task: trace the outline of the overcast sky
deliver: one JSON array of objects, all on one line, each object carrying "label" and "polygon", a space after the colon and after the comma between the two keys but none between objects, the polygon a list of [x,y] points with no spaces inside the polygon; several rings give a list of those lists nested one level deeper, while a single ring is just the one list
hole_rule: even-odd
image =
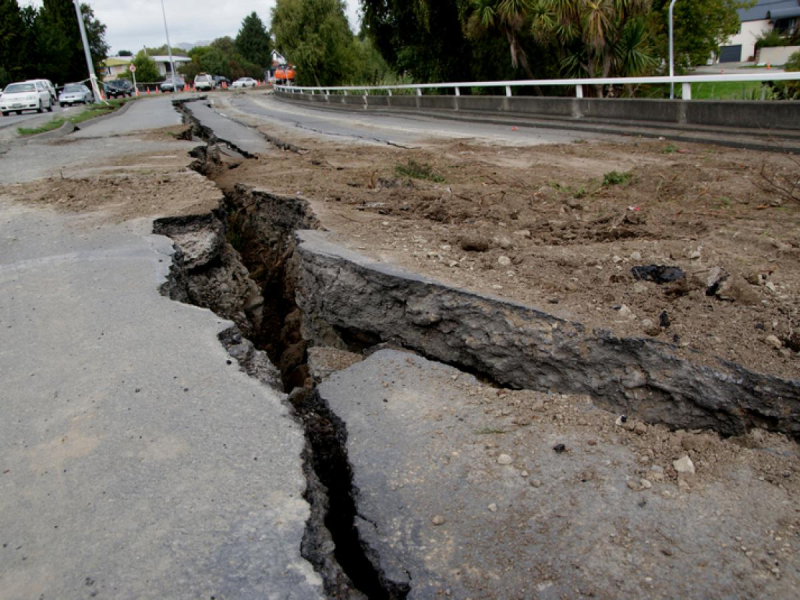
[{"label": "overcast sky", "polygon": [[[222,36],[235,36],[245,16],[255,11],[268,28],[274,1],[246,2],[242,0],[164,0],[170,39],[173,46],[182,43],[194,43],[200,41],[209,41]],[[144,46],[155,47],[166,43],[163,19],[160,0],[130,0],[123,2],[116,0],[82,0],[92,7],[97,18],[107,26],[106,40],[111,47],[111,55],[121,50],[137,51]],[[351,27],[356,31],[358,19],[357,12],[358,0],[345,0]],[[40,6],[42,2],[34,0],[27,3]]]}]

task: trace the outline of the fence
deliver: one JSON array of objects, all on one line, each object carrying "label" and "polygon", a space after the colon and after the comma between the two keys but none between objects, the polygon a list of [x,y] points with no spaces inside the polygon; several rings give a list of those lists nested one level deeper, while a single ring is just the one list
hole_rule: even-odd
[{"label": "fence", "polygon": [[453,90],[454,96],[461,96],[461,89],[484,88],[504,88],[506,97],[512,97],[514,88],[527,87],[549,87],[554,86],[575,87],[575,98],[584,98],[584,86],[626,86],[649,85],[680,85],[682,100],[692,100],[692,83],[751,82],[800,81],[800,72],[765,72],[749,74],[734,74],[706,75],[615,78],[587,78],[536,80],[521,80],[481,82],[439,83],[381,86],[329,86],[311,87],[276,85],[275,89],[280,92],[320,94],[328,95],[339,93],[346,95],[360,92],[367,96],[370,92],[385,92],[390,96],[399,91],[412,91],[419,97],[427,90]]}]

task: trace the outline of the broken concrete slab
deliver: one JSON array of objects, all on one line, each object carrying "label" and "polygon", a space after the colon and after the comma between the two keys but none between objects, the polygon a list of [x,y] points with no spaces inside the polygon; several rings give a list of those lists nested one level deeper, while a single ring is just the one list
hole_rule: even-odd
[{"label": "broken concrete slab", "polygon": [[[717,440],[696,457],[699,481],[688,484],[670,470],[672,459],[684,454],[680,436],[656,426],[639,433],[614,425],[615,416],[595,407],[587,398],[496,390],[453,368],[405,353],[385,349],[331,376],[318,387],[319,398],[329,407],[350,463],[358,532],[376,569],[394,586],[410,586],[409,598],[454,597],[621,597],[792,596],[800,578],[793,491],[763,480],[756,471],[769,456],[791,453],[782,469],[798,461],[796,444],[750,449]],[[725,451],[738,459],[715,463]]]},{"label": "broken concrete slab", "polygon": [[187,597],[311,598],[323,596],[322,580],[300,553],[309,513],[301,456],[305,445],[302,429],[291,416],[282,395],[246,375],[221,345],[217,335],[232,325],[208,311],[175,302],[157,293],[171,265],[172,241],[150,234],[150,220],[100,226],[90,217],[70,217],[0,200],[3,235],[0,239],[0,381],[0,577],[4,597],[78,598],[97,594],[116,597]]},{"label": "broken concrete slab", "polygon": [[248,157],[254,157],[263,155],[270,151],[271,147],[265,138],[256,129],[242,125],[228,117],[215,111],[206,100],[191,100],[181,103],[182,106],[205,132],[210,140],[226,142],[239,152]]},{"label": "broken concrete slab", "polygon": [[677,357],[669,344],[645,338],[620,338],[604,330],[587,331],[580,323],[564,320],[532,307],[459,289],[367,258],[331,242],[328,234],[320,231],[298,231],[298,304],[305,313],[305,332],[315,344],[344,347],[352,339],[372,344],[384,341],[396,342],[424,355],[478,373],[511,387],[550,391],[589,394],[603,405],[652,423],[665,423],[675,427],[706,427],[725,434],[740,434],[755,426],[800,436],[800,380],[788,380],[749,371],[745,366],[719,361],[717,368]]}]

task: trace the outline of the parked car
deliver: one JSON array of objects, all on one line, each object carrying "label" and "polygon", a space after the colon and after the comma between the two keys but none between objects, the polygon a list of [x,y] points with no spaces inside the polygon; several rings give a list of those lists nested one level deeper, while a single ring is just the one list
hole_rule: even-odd
[{"label": "parked car", "polygon": [[248,77],[242,77],[233,82],[230,88],[237,89],[252,87],[256,87],[257,81],[252,78]]},{"label": "parked car", "polygon": [[204,73],[200,73],[194,77],[194,86],[197,91],[210,91],[214,89],[215,85],[214,78],[213,80],[212,76]]},{"label": "parked car", "polygon": [[215,87],[219,88],[223,87],[223,83],[226,86],[230,86],[231,82],[227,77],[219,75],[213,75],[212,77],[215,83]]},{"label": "parked car", "polygon": [[66,84],[58,97],[58,101],[61,107],[68,105],[73,105],[79,103],[86,104],[94,101],[93,92],[86,86],[82,84]]},{"label": "parked car", "polygon": [[51,98],[51,103],[54,104],[57,100],[57,94],[54,86],[50,80],[44,79],[34,79],[32,80],[27,80],[28,83],[35,83],[40,84],[45,86],[49,93]]},{"label": "parked car", "polygon": [[15,112],[20,115],[23,110],[36,110],[41,113],[45,109],[52,112],[52,103],[49,91],[44,84],[31,82],[16,82],[8,85],[4,91],[1,99],[0,97],[0,110],[3,116],[7,116],[10,112]]},{"label": "parked car", "polygon": [[112,98],[131,97],[134,93],[133,85],[129,81],[122,79],[105,82],[103,85],[105,93],[107,98]]},{"label": "parked car", "polygon": [[173,78],[168,75],[166,80],[159,85],[161,92],[171,92],[182,91],[186,85],[183,77],[179,76],[174,76],[174,87],[173,84]]}]

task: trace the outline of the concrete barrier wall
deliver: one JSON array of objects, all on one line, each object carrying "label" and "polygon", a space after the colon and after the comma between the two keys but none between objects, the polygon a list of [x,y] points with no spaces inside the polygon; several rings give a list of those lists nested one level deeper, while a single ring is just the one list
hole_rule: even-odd
[{"label": "concrete barrier wall", "polygon": [[800,46],[785,46],[781,47],[775,47],[761,48],[759,53],[758,60],[758,64],[784,65],[795,52],[800,52]]},{"label": "concrete barrier wall", "polygon": [[670,123],[684,125],[701,125],[774,130],[800,130],[800,101],[733,101],[630,99],[613,99],[554,97],[531,97],[427,95],[419,96],[404,95],[386,96],[348,96],[275,92],[279,97],[292,101],[354,105],[366,108],[387,108],[453,110],[491,114],[513,113],[533,116],[620,121]]}]

